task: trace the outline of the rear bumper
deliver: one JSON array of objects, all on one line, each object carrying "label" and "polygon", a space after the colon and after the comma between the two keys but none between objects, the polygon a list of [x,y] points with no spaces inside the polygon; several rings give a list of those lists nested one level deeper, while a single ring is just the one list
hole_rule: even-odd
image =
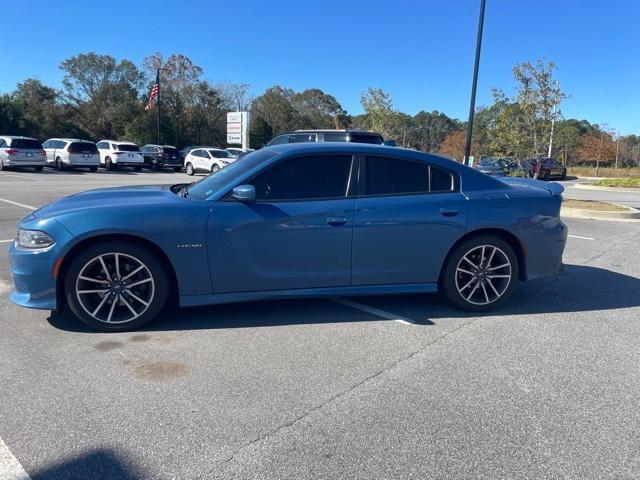
[{"label": "rear bumper", "polygon": [[563,267],[562,258],[566,243],[568,234],[568,227],[558,218],[548,220],[546,225],[534,236],[528,238],[526,244],[527,253],[526,256],[526,280],[533,280],[554,275],[562,271]]},{"label": "rear bumper", "polygon": [[37,159],[33,160],[17,160],[3,159],[2,162],[4,167],[28,167],[45,166],[47,162],[46,163],[46,159],[38,160]]}]

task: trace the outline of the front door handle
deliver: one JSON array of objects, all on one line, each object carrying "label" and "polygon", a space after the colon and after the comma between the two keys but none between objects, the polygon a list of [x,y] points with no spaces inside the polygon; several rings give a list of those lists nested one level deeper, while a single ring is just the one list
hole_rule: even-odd
[{"label": "front door handle", "polygon": [[326,219],[328,224],[332,226],[341,226],[346,224],[347,219],[343,217],[329,217]]},{"label": "front door handle", "polygon": [[449,217],[453,217],[459,214],[459,211],[454,209],[452,209],[442,208],[441,210],[440,208],[440,213],[444,216]]}]

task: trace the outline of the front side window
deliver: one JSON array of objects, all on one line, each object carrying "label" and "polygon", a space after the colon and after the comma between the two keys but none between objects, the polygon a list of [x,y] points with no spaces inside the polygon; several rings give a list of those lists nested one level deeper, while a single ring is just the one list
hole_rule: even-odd
[{"label": "front side window", "polygon": [[341,198],[347,195],[348,182],[351,168],[352,155],[325,155],[298,157],[286,160],[258,175],[251,183],[256,188],[256,199],[273,201],[282,200],[304,200],[330,198]]}]

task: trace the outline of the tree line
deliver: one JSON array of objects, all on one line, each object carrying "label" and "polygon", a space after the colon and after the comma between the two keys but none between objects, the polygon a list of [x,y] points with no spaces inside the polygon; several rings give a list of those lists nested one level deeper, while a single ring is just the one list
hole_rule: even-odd
[{"label": "tree line", "polygon": [[[261,147],[277,134],[298,129],[343,128],[362,128],[378,131],[405,147],[427,152],[441,153],[461,161],[463,156],[467,123],[437,111],[422,110],[413,116],[397,110],[389,94],[378,88],[369,88],[360,95],[364,114],[350,115],[335,98],[317,87],[298,92],[279,85],[272,86],[258,96],[252,96],[249,83],[212,83],[205,78],[204,70],[184,55],[176,54],[165,57],[158,53],[145,58],[140,66],[128,60],[117,60],[111,56],[90,52],[76,55],[61,62],[62,88],[56,89],[32,78],[19,83],[14,91],[0,95],[0,133],[32,136],[41,140],[52,137],[68,137],[98,140],[103,138],[126,139],[140,144],[153,143],[157,140],[155,110],[144,109],[157,69],[161,68],[161,142],[181,147],[188,145],[226,145],[226,112],[236,110],[250,110],[252,119],[250,135],[251,146]],[[475,115],[472,155],[524,158],[547,155],[550,143],[552,156],[568,165],[589,162],[623,166],[640,165],[640,135],[618,136],[610,126],[562,117],[561,104],[568,95],[562,91],[554,77],[556,66],[551,62],[539,59],[536,63],[524,62],[512,67],[516,94],[510,98],[502,90],[493,89],[493,104],[478,108]]]}]

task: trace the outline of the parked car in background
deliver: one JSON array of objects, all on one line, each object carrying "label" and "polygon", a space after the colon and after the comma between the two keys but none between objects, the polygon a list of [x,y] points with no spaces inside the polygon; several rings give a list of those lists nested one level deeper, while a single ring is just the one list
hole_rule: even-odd
[{"label": "parked car in background", "polygon": [[106,170],[113,170],[121,167],[132,166],[135,172],[140,172],[144,163],[143,155],[140,151],[138,146],[132,142],[124,141],[102,140],[96,144],[100,154],[100,163]]},{"label": "parked car in background", "polygon": [[209,148],[208,146],[204,145],[191,145],[183,148],[180,151],[181,154],[183,159],[186,158],[187,154],[192,150],[198,148]]},{"label": "parked car in background", "polygon": [[[271,140],[266,146],[270,146],[288,143],[328,142],[345,142],[375,144],[381,145],[386,143],[380,133],[362,130],[351,130],[347,129],[341,130],[328,130],[296,130],[295,132],[282,134]],[[388,141],[391,146],[395,145],[395,141]]]},{"label": "parked car in background", "polygon": [[142,147],[140,150],[143,155],[144,161],[144,167],[153,170],[159,170],[165,168],[170,168],[179,173],[182,169],[183,163],[183,157],[180,151],[175,147],[168,145],[161,145],[149,144]]},{"label": "parked car in background", "polygon": [[256,150],[249,148],[244,148],[230,147],[225,149],[227,151],[237,158],[240,158],[245,155],[254,151]]},{"label": "parked car in background", "polygon": [[46,163],[46,153],[43,148],[41,143],[33,138],[20,136],[0,136],[0,170],[13,167],[32,167],[38,172],[42,171]]},{"label": "parked car in background", "polygon": [[547,158],[533,159],[529,159],[531,167],[529,176],[534,177],[539,168],[538,179],[549,181],[552,178],[557,178],[562,180],[566,180],[567,171],[566,167],[560,164],[553,158],[545,157]]},{"label": "parked car in background", "polygon": [[95,143],[86,140],[65,138],[53,138],[47,140],[43,144],[47,159],[47,166],[52,167],[59,171],[70,168],[87,168],[92,172],[96,172],[100,163],[100,155]]},{"label": "parked car in background", "polygon": [[50,310],[69,309],[75,317],[95,329],[114,331],[138,328],[157,317],[170,297],[183,307],[254,300],[332,296],[441,292],[450,303],[461,310],[485,312],[504,304],[519,281],[539,279],[559,272],[568,231],[560,217],[563,188],[560,184],[536,182],[529,179],[493,178],[442,157],[403,149],[353,143],[345,145],[284,145],[255,151],[219,173],[190,184],[102,189],[71,195],[38,209],[18,224],[18,238],[9,245],[10,270],[15,287],[9,298],[20,306]]},{"label": "parked car in background", "polygon": [[197,172],[201,172],[214,173],[225,167],[236,160],[234,156],[226,150],[208,147],[191,150],[187,155],[184,161],[185,170],[188,175],[193,175]]},{"label": "parked car in background", "polygon": [[504,176],[504,166],[496,159],[492,157],[481,156],[479,160],[473,166],[474,169],[488,175],[493,176]]}]

